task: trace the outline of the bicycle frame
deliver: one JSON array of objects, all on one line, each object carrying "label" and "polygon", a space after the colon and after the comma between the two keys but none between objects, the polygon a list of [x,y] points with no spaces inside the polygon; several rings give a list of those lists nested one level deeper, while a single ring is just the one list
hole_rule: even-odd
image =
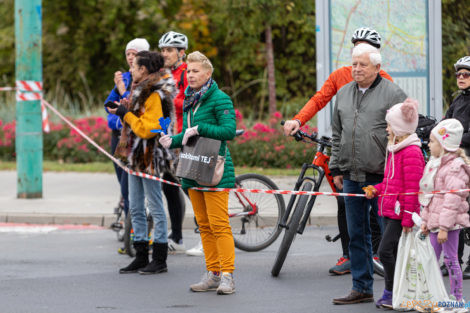
[{"label": "bicycle frame", "polygon": [[[245,193],[236,192],[235,195],[240,203],[246,211],[247,206],[251,208],[251,210],[237,213],[229,213],[229,218],[243,216],[247,216],[254,215],[257,213],[258,209],[256,205],[257,204],[252,203],[244,194]],[[244,203],[246,202],[247,204]]]},{"label": "bicycle frame", "polygon": [[[323,142],[318,142],[318,149],[311,164],[304,163],[294,188],[295,192],[299,190],[305,181],[311,181],[313,184],[313,191],[318,191],[325,175],[333,192],[336,192],[336,188],[334,184],[328,164],[330,157],[324,153],[325,145]],[[315,195],[309,197],[310,198],[306,209],[297,231],[298,234],[302,234],[304,230],[314,204],[316,199]],[[297,195],[293,195],[290,199],[285,213],[280,222],[279,227],[288,228],[287,222],[295,202]],[[318,176],[316,177],[305,176],[305,173],[310,169],[318,172]]]}]

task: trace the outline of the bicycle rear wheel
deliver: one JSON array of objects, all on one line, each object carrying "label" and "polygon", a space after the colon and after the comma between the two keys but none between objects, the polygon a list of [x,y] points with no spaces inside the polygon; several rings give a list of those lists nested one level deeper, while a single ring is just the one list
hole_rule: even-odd
[{"label": "bicycle rear wheel", "polygon": [[[281,230],[278,226],[280,219],[283,215],[285,210],[285,204],[282,195],[276,194],[250,193],[236,193],[232,192],[229,196],[229,206],[230,222],[235,243],[235,246],[239,249],[250,252],[259,251],[266,248],[274,242],[280,234]],[[236,177],[236,185],[238,188],[255,189],[278,189],[277,185],[270,179],[265,176],[257,174],[244,174]],[[247,212],[253,212],[254,214],[236,216]]]},{"label": "bicycle rear wheel", "polygon": [[[278,250],[274,264],[272,268],[271,273],[273,277],[277,277],[279,274],[285,260],[292,243],[296,236],[300,221],[301,220],[308,201],[310,196],[306,195],[302,195],[298,200],[292,215],[287,225],[283,239]],[[304,191],[312,191],[313,187],[312,183],[305,183],[302,189]]]},{"label": "bicycle rear wheel", "polygon": [[[136,252],[134,247],[133,244],[134,239],[134,235],[132,227],[131,215],[130,212],[129,212],[126,218],[125,224],[124,239],[124,246],[128,255],[131,257],[134,257]],[[149,244],[151,244],[150,240],[151,236],[151,233],[153,229],[153,219],[151,215],[147,212],[147,228],[149,239]]]}]

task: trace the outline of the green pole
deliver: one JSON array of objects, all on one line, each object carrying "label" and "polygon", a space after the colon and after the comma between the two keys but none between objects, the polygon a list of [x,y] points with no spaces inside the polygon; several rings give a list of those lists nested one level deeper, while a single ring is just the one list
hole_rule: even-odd
[{"label": "green pole", "polygon": [[[15,141],[16,149],[17,175],[17,198],[42,198],[42,180],[43,146],[41,105],[40,100],[30,101],[16,101],[16,137]],[[24,81],[25,80],[42,82],[42,60],[41,55],[42,13],[41,0],[15,0],[15,29],[16,51],[16,80]]]}]

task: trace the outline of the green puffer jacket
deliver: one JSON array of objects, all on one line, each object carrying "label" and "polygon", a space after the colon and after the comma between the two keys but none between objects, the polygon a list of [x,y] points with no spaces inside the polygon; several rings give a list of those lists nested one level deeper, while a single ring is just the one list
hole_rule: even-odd
[{"label": "green puffer jacket", "polygon": [[[182,140],[185,132],[188,127],[187,122],[187,114],[191,114],[191,127],[198,125],[198,131],[200,136],[219,140],[223,141],[218,155],[225,155],[226,141],[231,140],[235,137],[236,129],[236,124],[235,113],[232,102],[229,96],[219,89],[214,80],[208,91],[204,94],[200,100],[200,105],[194,116],[193,113],[194,106],[187,112],[183,112],[183,127],[182,132],[176,135],[172,136],[172,143],[170,148],[182,148]],[[234,166],[227,146],[225,165],[223,177],[218,185],[213,187],[222,188],[233,188],[235,184],[235,179]],[[192,187],[206,187],[199,185],[193,180],[182,178],[182,188],[185,189]]]}]

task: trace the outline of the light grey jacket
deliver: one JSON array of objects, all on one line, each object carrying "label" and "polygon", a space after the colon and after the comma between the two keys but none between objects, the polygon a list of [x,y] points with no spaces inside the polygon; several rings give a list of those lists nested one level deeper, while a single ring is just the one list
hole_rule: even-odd
[{"label": "light grey jacket", "polygon": [[333,118],[332,135],[333,146],[329,166],[333,176],[342,175],[347,179],[359,182],[371,180],[367,177],[383,175],[387,142],[386,122],[385,117],[387,110],[395,104],[403,102],[407,97],[403,90],[391,81],[381,78],[379,74],[376,80],[363,95],[355,81],[347,84],[340,89],[337,94]]}]

